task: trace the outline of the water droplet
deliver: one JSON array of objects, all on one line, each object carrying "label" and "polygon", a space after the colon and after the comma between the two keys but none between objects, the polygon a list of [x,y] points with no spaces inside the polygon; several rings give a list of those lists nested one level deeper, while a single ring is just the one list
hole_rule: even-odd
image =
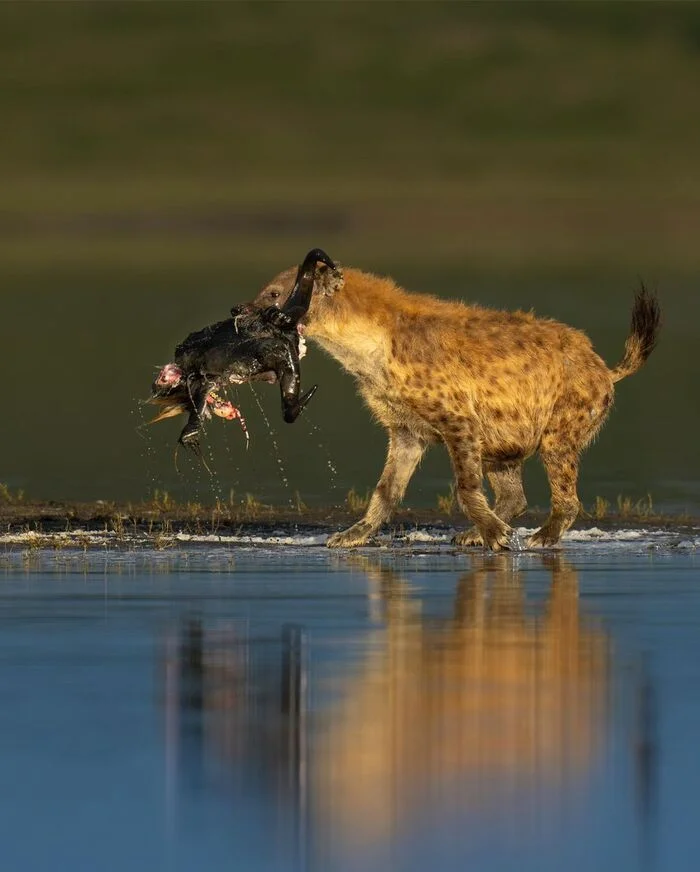
[{"label": "water droplet", "polygon": [[310,418],[308,408],[305,412],[305,420],[310,436],[314,438],[318,439],[317,445],[321,452],[325,455],[326,461],[326,466],[330,473],[330,481],[329,479],[330,490],[333,491],[338,487],[338,474],[336,465],[325,443],[320,437],[322,432],[320,426]]},{"label": "water droplet", "polygon": [[250,382],[249,385],[258,408],[269,433],[276,459],[281,481],[285,489],[288,493],[288,502],[291,507],[294,504],[293,497],[287,476],[286,469],[282,460],[277,441],[275,437],[275,432],[263,407],[256,392]]}]

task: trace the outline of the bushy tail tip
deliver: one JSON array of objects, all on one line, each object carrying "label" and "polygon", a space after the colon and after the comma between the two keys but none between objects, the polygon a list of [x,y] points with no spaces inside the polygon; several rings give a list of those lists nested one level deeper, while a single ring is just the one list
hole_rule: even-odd
[{"label": "bushy tail tip", "polygon": [[636,294],[632,312],[630,332],[625,344],[625,351],[622,361],[612,370],[613,380],[618,381],[636,372],[645,362],[655,348],[661,323],[661,310],[658,300],[655,295],[648,292],[642,283],[640,289]]}]

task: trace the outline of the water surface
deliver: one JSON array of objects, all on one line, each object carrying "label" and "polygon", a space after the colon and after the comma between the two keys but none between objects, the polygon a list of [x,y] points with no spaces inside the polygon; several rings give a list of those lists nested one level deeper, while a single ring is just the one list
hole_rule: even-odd
[{"label": "water surface", "polygon": [[0,571],[0,832],[6,869],[218,869],[404,870],[477,868],[663,870],[690,869],[700,844],[697,826],[700,765],[695,743],[700,727],[700,592],[694,541],[640,535],[622,541],[568,542],[563,552],[514,556],[454,555],[439,544],[334,555],[321,548],[186,545],[164,552],[4,551]]}]

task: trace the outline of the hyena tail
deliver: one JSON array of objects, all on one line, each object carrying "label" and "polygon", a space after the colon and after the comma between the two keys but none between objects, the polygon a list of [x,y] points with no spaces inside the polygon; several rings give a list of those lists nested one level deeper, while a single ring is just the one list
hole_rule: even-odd
[{"label": "hyena tail", "polygon": [[613,381],[616,382],[636,372],[645,362],[652,352],[656,344],[661,321],[661,311],[658,301],[654,295],[648,293],[643,284],[640,290],[636,295],[632,313],[630,333],[625,344],[625,352],[622,360],[616,367],[611,370]]}]

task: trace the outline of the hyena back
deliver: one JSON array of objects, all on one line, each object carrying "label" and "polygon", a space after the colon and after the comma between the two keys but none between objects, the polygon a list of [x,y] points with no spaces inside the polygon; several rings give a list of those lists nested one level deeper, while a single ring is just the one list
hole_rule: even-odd
[{"label": "hyena back", "polygon": [[[311,304],[302,329],[356,377],[360,391],[371,411],[390,433],[386,465],[363,518],[347,530],[330,537],[330,547],[358,546],[366,542],[389,517],[403,496],[412,475],[429,444],[444,442],[452,463],[459,503],[475,527],[456,536],[456,545],[484,545],[494,550],[510,547],[512,532],[508,522],[527,508],[522,481],[522,462],[539,452],[551,487],[551,514],[530,540],[529,545],[553,546],[576,519],[580,505],[576,489],[580,455],[604,423],[613,402],[614,383],[638,370],[654,348],[660,322],[659,303],[642,288],[635,298],[631,329],[621,364],[609,370],[584,333],[559,322],[523,312],[506,312],[406,292],[391,280],[356,270],[319,266],[316,273]],[[283,305],[296,276],[296,266],[277,275],[255,298],[256,305]],[[481,483],[485,472],[496,498],[490,509]]]}]

